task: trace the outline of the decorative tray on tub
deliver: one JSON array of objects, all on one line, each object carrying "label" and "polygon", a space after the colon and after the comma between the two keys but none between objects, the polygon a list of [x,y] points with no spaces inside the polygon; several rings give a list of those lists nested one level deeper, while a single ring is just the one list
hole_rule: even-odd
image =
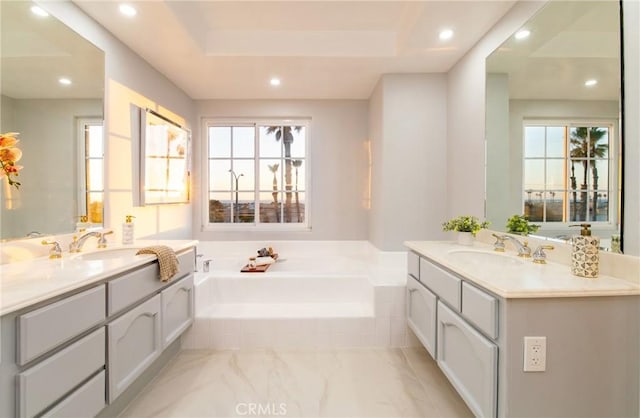
[{"label": "decorative tray on tub", "polygon": [[[267,271],[272,264],[274,264],[278,257],[278,254],[274,254],[268,257],[258,257],[256,261],[257,265],[255,267],[251,267],[248,263],[243,268],[242,266],[241,272],[245,273],[263,273]],[[268,258],[272,260],[267,262],[259,260],[262,259],[266,260]]]}]

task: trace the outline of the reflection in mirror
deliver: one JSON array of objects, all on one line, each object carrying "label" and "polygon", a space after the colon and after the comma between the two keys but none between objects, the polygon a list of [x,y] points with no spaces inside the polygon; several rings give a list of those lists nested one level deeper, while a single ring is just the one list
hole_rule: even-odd
[{"label": "reflection in mirror", "polygon": [[606,246],[620,235],[621,169],[620,107],[621,73],[619,3],[612,1],[574,2],[552,1],[486,59],[486,216],[496,230],[506,230],[506,220],[514,214],[526,214],[530,221],[541,226],[537,235],[564,239],[576,233],[568,225],[583,222],[592,223],[594,232]]},{"label": "reflection in mirror", "polygon": [[102,225],[103,189],[103,121],[104,53],[52,16],[44,16],[31,13],[31,2],[3,1],[1,5],[1,103],[0,132],[18,132],[23,155],[19,163],[24,167],[19,173],[20,189],[10,188],[5,178],[0,179],[1,239],[23,238],[29,235],[67,233],[74,231],[81,215],[86,215],[91,226]]}]

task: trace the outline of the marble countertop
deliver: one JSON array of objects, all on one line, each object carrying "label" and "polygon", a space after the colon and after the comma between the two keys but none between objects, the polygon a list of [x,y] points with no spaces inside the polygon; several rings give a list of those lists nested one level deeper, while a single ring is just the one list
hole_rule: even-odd
[{"label": "marble countertop", "polygon": [[[62,259],[51,259],[44,257],[7,264],[0,265],[0,315],[4,315],[45,300],[65,294],[74,290],[100,281],[111,276],[150,262],[157,258],[153,255],[133,255],[93,260],[84,260],[80,257],[65,252]],[[106,249],[129,248],[135,249],[153,245],[167,245],[177,252],[196,246],[197,240],[136,240],[134,245],[113,245]],[[105,250],[94,250],[86,249],[81,255]]]},{"label": "marble countertop", "polygon": [[[464,277],[470,281],[501,297],[508,298],[574,297],[640,295],[640,283],[601,274],[598,278],[583,278],[572,275],[568,265],[548,261],[545,265],[532,263],[531,259],[525,260],[519,258],[512,252],[508,251],[500,258],[500,253],[494,253],[492,245],[476,242],[471,246],[463,246],[454,242],[436,241],[410,241],[403,243],[411,250]],[[455,254],[456,251],[489,253],[496,255],[495,262],[491,256],[463,259]]]}]

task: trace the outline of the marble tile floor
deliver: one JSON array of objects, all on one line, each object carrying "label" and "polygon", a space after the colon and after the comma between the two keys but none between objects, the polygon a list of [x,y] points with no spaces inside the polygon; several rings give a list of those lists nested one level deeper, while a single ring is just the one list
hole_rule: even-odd
[{"label": "marble tile floor", "polygon": [[410,348],[309,350],[295,349],[219,351],[189,350],[180,352],[127,408],[121,417],[305,417],[471,417],[471,413],[423,347]]}]

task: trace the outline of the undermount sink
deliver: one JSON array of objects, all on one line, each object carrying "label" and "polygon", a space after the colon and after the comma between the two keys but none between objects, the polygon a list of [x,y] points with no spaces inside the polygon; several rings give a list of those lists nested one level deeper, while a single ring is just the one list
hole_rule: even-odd
[{"label": "undermount sink", "polygon": [[72,259],[88,261],[95,260],[104,260],[127,257],[131,257],[136,255],[140,248],[106,248],[84,253],[79,253],[72,256]]},{"label": "undermount sink", "polygon": [[524,264],[524,260],[508,255],[495,252],[489,252],[485,251],[461,249],[462,250],[450,250],[446,256],[452,260],[479,265],[496,265],[501,266],[516,265],[520,265]]}]

